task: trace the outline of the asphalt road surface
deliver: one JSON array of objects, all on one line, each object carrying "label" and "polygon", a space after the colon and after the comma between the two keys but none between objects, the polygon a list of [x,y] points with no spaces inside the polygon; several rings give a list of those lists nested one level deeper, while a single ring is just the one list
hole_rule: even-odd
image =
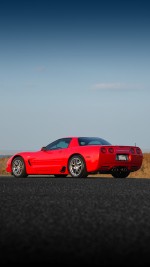
[{"label": "asphalt road surface", "polygon": [[6,176],[8,177],[0,177],[0,264],[15,263],[46,263],[53,264],[78,265],[80,264],[106,266],[114,265],[129,266],[150,264],[150,179],[135,179],[91,178],[84,179],[41,177],[31,177],[18,179]]}]

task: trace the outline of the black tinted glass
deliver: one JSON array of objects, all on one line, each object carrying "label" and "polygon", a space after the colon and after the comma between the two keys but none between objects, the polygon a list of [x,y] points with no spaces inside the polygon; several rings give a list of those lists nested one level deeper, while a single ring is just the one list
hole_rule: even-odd
[{"label": "black tinted glass", "polygon": [[81,137],[77,139],[79,140],[78,141],[80,146],[93,145],[111,145],[109,142],[101,138],[95,137]]}]

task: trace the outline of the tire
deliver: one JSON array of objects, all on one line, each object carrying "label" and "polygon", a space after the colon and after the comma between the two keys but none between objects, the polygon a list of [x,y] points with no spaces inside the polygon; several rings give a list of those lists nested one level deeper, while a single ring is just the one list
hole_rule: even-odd
[{"label": "tire", "polygon": [[119,170],[113,173],[112,174],[113,177],[116,178],[127,178],[129,176],[130,172],[129,171],[123,172],[121,170],[119,171]]},{"label": "tire", "polygon": [[61,175],[57,174],[59,175],[53,175],[57,178],[60,178],[58,177],[63,178],[67,177],[67,174],[59,174]]},{"label": "tire", "polygon": [[86,168],[86,165],[84,159],[83,160],[82,156],[78,155],[75,155],[71,157],[68,164],[68,170],[71,176],[75,178],[81,178],[85,177],[85,179],[88,175]]},{"label": "tire", "polygon": [[22,157],[18,156],[19,157],[14,158],[12,162],[12,175],[18,178],[23,177],[27,177],[26,169],[24,161]]}]

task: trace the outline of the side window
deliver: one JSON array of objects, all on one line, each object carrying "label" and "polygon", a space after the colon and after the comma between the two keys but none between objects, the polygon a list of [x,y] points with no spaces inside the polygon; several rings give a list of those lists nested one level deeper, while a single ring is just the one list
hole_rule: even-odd
[{"label": "side window", "polygon": [[58,145],[59,148],[67,148],[68,147],[68,143],[65,141],[63,140],[59,142]]},{"label": "side window", "polygon": [[101,145],[100,141],[96,140],[93,140],[89,142],[89,145]]},{"label": "side window", "polygon": [[57,140],[50,144],[46,146],[46,150],[52,150],[61,149],[68,148],[69,144],[70,144],[71,138],[65,138]]}]

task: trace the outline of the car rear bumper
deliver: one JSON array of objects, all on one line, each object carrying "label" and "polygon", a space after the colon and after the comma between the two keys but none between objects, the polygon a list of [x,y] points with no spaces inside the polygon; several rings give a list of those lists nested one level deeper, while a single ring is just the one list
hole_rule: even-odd
[{"label": "car rear bumper", "polygon": [[132,172],[139,170],[141,167],[143,159],[143,155],[134,155],[128,154],[127,156],[127,160],[117,160],[117,156],[116,155],[112,155],[110,158],[110,154],[108,158],[106,156],[105,159],[100,159],[98,170],[99,172],[104,173],[109,173],[114,171],[118,168],[121,168],[127,171]]}]

